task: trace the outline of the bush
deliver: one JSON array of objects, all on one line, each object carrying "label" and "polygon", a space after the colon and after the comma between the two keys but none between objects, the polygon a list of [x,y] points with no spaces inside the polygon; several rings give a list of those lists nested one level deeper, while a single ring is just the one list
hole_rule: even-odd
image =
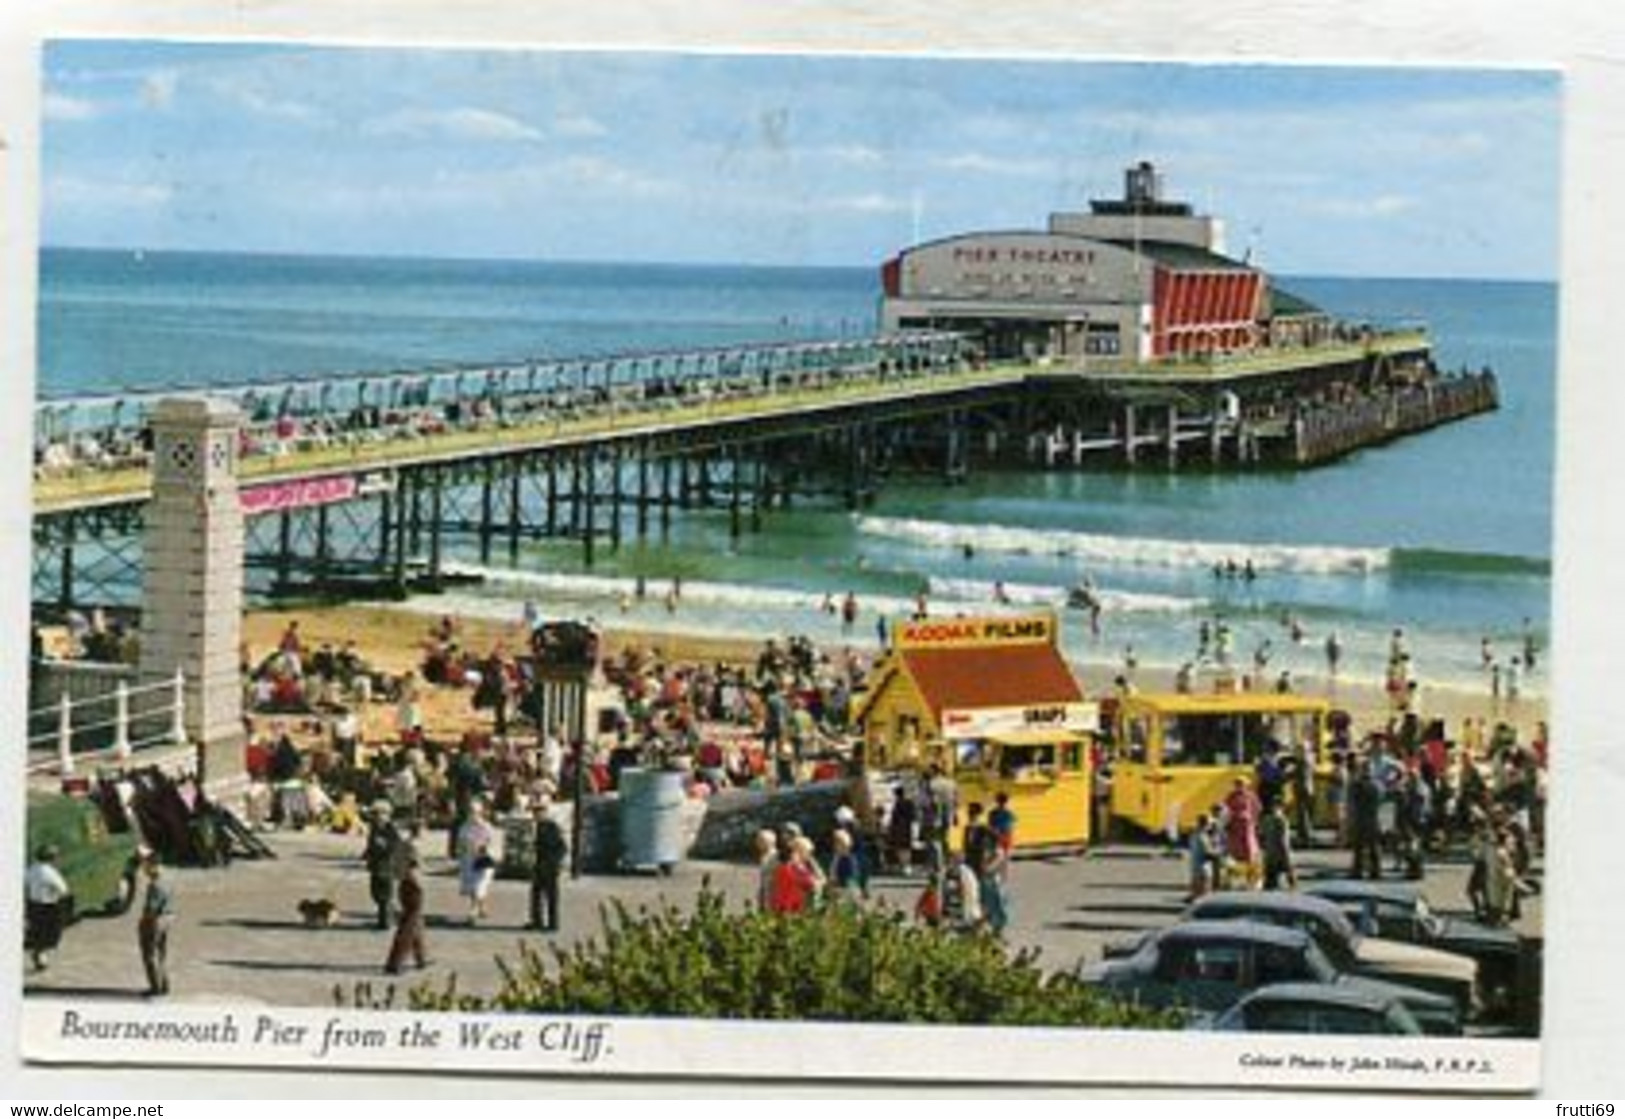
[{"label": "bush", "polygon": [[631,910],[618,902],[602,913],[602,934],[569,948],[521,946],[517,964],[499,960],[504,980],[498,993],[488,998],[458,992],[455,976],[444,988],[418,987],[408,997],[413,1009],[738,1019],[1143,1028],[1176,1028],[1178,1016],[1116,1002],[1067,974],[1045,975],[1037,965],[1037,952],[1011,952],[990,937],[959,935],[913,926],[894,910],[837,906],[794,917],[728,909],[723,896],[706,886],[689,914],[670,906]]}]

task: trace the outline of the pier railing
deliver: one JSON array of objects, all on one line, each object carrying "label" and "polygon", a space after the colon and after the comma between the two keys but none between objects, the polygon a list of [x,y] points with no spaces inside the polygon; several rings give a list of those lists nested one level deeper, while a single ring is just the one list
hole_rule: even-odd
[{"label": "pier railing", "polygon": [[[917,368],[872,368],[835,375],[812,373],[749,392],[728,384],[710,385],[679,397],[614,396],[587,404],[543,405],[525,411],[483,412],[460,418],[455,425],[417,413],[390,424],[359,431],[310,431],[279,436],[274,424],[251,425],[244,434],[254,450],[242,458],[238,475],[243,482],[260,482],[342,471],[360,471],[510,449],[551,445],[773,417],[777,415],[844,408],[1020,382],[1028,372],[1024,366],[972,366],[957,360],[928,363]],[[105,470],[84,470],[35,480],[35,512],[90,502],[144,499],[150,486],[150,474],[144,466]]]},{"label": "pier railing", "polygon": [[1426,351],[1430,344],[1426,330],[1408,329],[1377,333],[1364,338],[1294,346],[1288,345],[1230,352],[1210,352],[1148,362],[1136,362],[1130,359],[1087,359],[1078,371],[1128,380],[1210,379],[1221,380],[1261,376],[1301,370],[1307,367],[1358,363],[1372,357],[1389,357]]},{"label": "pier railing", "polygon": [[74,777],[82,763],[129,761],[137,752],[156,747],[185,745],[185,677],[178,669],[174,677],[143,685],[132,685],[133,668],[68,661],[42,661],[33,666],[36,679],[46,682],[34,692],[56,689],[57,699],[30,709],[27,770],[30,776]]}]

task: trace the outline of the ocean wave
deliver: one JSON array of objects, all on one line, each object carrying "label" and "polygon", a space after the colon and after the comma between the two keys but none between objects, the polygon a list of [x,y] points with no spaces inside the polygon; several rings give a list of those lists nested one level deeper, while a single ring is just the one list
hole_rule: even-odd
[{"label": "ocean wave", "polygon": [[1395,572],[1486,575],[1516,575],[1549,576],[1551,572],[1551,561],[1544,558],[1508,554],[1463,552],[1440,549],[1401,548],[1393,550],[1392,565]]},{"label": "ocean wave", "polygon": [[960,549],[967,545],[979,550],[1004,553],[1064,556],[1103,566],[1212,567],[1218,563],[1251,561],[1256,570],[1316,574],[1362,574],[1387,568],[1393,556],[1389,549],[1349,547],[1176,540],[1160,538],[1121,537],[1057,529],[1042,529],[1012,526],[959,524],[906,518],[859,516],[856,521],[859,532],[933,547]]},{"label": "ocean wave", "polygon": [[[1095,595],[1106,613],[1182,613],[1196,611],[1206,605],[1202,600],[1177,596],[1096,588]],[[997,586],[991,582],[954,578],[932,577],[929,582],[931,598],[962,602],[997,605]],[[1001,586],[1008,605],[1014,607],[1042,607],[1060,609],[1068,605],[1069,589],[1057,586],[1006,582]]]},{"label": "ocean wave", "polygon": [[[530,595],[615,602],[636,592],[636,577],[529,571],[457,563],[446,568],[451,575],[479,578],[485,588],[520,598]],[[802,612],[822,610],[826,595],[820,591],[685,579],[680,586],[681,603],[751,610]],[[859,606],[866,612],[899,613],[913,609],[913,600],[883,595],[859,595]],[[645,580],[646,601],[662,602],[672,585],[669,578],[650,578]],[[834,594],[834,602],[839,605],[842,595]]]}]

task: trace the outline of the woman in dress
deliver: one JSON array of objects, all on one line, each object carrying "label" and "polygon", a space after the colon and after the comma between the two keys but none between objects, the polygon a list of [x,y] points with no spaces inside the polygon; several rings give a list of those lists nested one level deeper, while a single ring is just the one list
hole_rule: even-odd
[{"label": "woman in dress", "polygon": [[469,921],[471,925],[488,916],[488,895],[495,875],[496,863],[492,848],[495,836],[494,830],[487,821],[484,800],[476,799],[471,804],[469,817],[458,833],[459,884],[461,893],[469,902]]}]

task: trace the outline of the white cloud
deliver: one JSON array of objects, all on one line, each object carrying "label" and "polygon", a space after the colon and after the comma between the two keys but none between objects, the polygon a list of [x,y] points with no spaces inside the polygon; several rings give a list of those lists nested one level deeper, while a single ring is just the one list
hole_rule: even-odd
[{"label": "white cloud", "polygon": [[311,123],[322,119],[325,114],[307,102],[279,97],[264,91],[262,84],[251,76],[241,76],[229,74],[216,74],[207,79],[207,88],[217,97],[261,117],[292,122]]},{"label": "white cloud", "polygon": [[173,188],[167,183],[130,181],[114,179],[95,179],[66,174],[46,177],[43,196],[47,206],[66,210],[111,211],[151,210],[167,205],[173,197]]},{"label": "white cloud", "polygon": [[1388,193],[1365,198],[1322,198],[1309,200],[1305,208],[1313,212],[1331,216],[1352,219],[1383,219],[1393,217],[1414,209],[1420,204],[1415,197]]},{"label": "white cloud", "polygon": [[84,121],[94,119],[101,114],[100,106],[92,101],[59,93],[46,93],[42,100],[42,110],[44,119],[54,121]]},{"label": "white cloud", "polygon": [[555,116],[551,124],[551,131],[558,136],[573,138],[595,138],[607,135],[608,130],[602,123],[585,114],[564,113]]},{"label": "white cloud", "polygon": [[954,155],[939,157],[933,160],[934,165],[944,170],[953,172],[1012,177],[1048,177],[1055,173],[1058,164],[1049,161],[1015,159],[978,152],[966,152]]},{"label": "white cloud", "polygon": [[[557,172],[575,183],[597,189],[612,190],[622,194],[644,196],[661,193],[669,189],[669,184],[642,174],[610,160],[587,156],[576,156],[564,160],[556,165]],[[544,167],[542,174],[549,174],[550,169]]]},{"label": "white cloud", "polygon": [[862,166],[873,166],[882,163],[885,158],[884,154],[876,148],[859,144],[846,144],[806,149],[804,153],[807,157],[843,164]]},{"label": "white cloud", "polygon": [[828,211],[849,213],[882,214],[907,213],[913,210],[912,200],[898,198],[875,192],[856,195],[830,198],[817,204],[817,208]]},{"label": "white cloud", "polygon": [[541,132],[513,117],[485,109],[463,107],[443,110],[403,110],[367,121],[363,126],[363,131],[373,136],[418,139],[442,139],[484,142],[534,142],[542,139]]}]

